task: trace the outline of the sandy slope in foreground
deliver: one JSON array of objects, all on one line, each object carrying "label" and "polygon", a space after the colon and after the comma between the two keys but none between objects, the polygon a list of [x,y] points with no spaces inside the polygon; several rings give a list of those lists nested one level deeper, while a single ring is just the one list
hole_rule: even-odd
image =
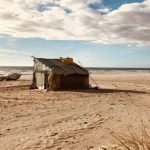
[{"label": "sandy slope in foreground", "polygon": [[93,150],[97,150],[102,145],[111,145],[112,138],[111,133],[114,131],[124,133],[127,131],[127,127],[134,128],[138,127],[142,119],[147,120],[150,113],[150,73],[127,73],[123,74],[117,73],[105,73],[101,74],[94,74],[93,76],[103,89],[101,90],[67,91],[59,91],[55,92],[51,91],[46,92],[42,91],[34,90],[31,91],[27,85],[30,84],[30,76],[23,76],[20,81],[0,82],[0,150],[17,150],[42,149],[47,150],[49,149],[56,150],[60,149],[65,150],[84,150],[88,149]]}]

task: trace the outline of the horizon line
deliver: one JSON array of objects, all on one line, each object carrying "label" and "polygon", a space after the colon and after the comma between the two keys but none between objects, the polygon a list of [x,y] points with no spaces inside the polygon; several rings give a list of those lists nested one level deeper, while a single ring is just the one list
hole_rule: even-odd
[{"label": "horizon line", "polygon": [[[92,69],[99,69],[97,68],[102,69],[150,69],[150,67],[103,67],[99,66],[101,67],[85,67],[83,68]],[[5,65],[7,66],[2,65],[2,66],[0,64],[0,67],[26,67],[26,68],[29,67],[34,67],[32,66],[13,66]]]}]

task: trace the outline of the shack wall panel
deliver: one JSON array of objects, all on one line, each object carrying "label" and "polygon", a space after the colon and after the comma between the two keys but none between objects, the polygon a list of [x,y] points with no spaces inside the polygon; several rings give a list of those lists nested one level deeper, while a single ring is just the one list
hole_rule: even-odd
[{"label": "shack wall panel", "polygon": [[38,61],[36,61],[34,65],[34,70],[37,71],[46,71],[51,69],[49,68],[42,63]]},{"label": "shack wall panel", "polygon": [[89,85],[88,80],[88,76],[81,76],[77,74],[72,74],[74,75],[61,76],[61,85],[62,89],[75,89],[88,88]]},{"label": "shack wall panel", "polygon": [[46,74],[37,72],[35,73],[36,79],[36,86],[40,89],[44,89],[45,87],[45,75]]}]

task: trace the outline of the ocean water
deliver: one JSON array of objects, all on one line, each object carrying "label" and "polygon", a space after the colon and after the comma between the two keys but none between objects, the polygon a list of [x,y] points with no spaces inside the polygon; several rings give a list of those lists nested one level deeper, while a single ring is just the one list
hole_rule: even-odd
[{"label": "ocean water", "polygon": [[4,74],[15,73],[27,74],[31,74],[33,71],[33,67],[25,66],[0,66],[0,74]]},{"label": "ocean water", "polygon": [[[131,72],[146,72],[150,73],[150,68],[111,68],[95,67],[87,67],[86,69],[90,70],[89,71],[89,72],[94,73],[107,73],[105,72],[117,73],[122,72],[120,73]],[[0,74],[7,74],[17,72],[17,73],[26,74],[32,74],[33,70],[33,67],[29,66],[0,66]]]},{"label": "ocean water", "polygon": [[88,67],[86,68],[90,71],[88,72],[95,73],[104,73],[108,72],[109,74],[109,72],[114,73],[127,73],[131,72],[132,73],[136,73],[140,72],[143,73],[141,72],[146,73],[144,72],[150,73],[150,68],[111,68],[97,67]]}]

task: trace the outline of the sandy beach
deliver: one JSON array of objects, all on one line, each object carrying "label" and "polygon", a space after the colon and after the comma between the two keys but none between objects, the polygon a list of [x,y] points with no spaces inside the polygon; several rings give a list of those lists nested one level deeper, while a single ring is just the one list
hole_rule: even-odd
[{"label": "sandy beach", "polygon": [[[112,132],[127,133],[129,128],[138,132],[138,128],[142,120],[147,121],[149,120],[150,110],[150,73],[146,72],[109,72],[97,73],[92,75],[101,88],[100,90],[88,89],[90,90],[68,91],[50,91],[30,90],[29,86],[31,83],[32,76],[27,74],[22,76],[18,81],[4,81],[0,82],[0,150],[50,150],[100,150],[100,147],[113,145],[113,138],[111,134]],[[91,80],[91,84],[93,84]]]}]

